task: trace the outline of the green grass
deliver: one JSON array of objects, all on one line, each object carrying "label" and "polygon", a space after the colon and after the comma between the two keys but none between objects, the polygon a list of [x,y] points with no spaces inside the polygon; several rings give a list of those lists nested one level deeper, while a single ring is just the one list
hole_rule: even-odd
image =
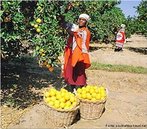
[{"label": "green grass", "polygon": [[92,67],[91,65],[90,70],[104,70],[114,72],[125,72],[136,73],[143,74],[147,74],[147,68],[141,67],[137,67],[126,65],[115,65],[107,64],[103,64],[96,62],[92,62]]}]

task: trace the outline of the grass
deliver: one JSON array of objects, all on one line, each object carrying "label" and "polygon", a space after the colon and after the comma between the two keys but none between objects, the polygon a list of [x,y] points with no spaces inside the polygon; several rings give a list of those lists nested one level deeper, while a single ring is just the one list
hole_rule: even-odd
[{"label": "grass", "polygon": [[147,68],[141,67],[137,67],[126,65],[115,65],[107,64],[103,64],[96,62],[92,62],[92,67],[91,65],[90,70],[104,70],[114,72],[125,72],[136,73],[143,74],[147,74]]}]

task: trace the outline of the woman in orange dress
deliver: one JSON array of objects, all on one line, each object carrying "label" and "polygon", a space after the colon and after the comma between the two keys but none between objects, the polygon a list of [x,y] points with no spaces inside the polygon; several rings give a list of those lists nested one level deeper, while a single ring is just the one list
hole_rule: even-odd
[{"label": "woman in orange dress", "polygon": [[86,14],[81,14],[79,17],[78,21],[78,25],[68,23],[64,23],[63,26],[66,29],[69,34],[69,35],[66,46],[64,52],[64,60],[63,73],[63,77],[67,83],[67,85],[68,83],[71,87],[72,92],[74,88],[76,88],[87,85],[86,84],[86,78],[85,69],[89,68],[91,64],[90,62],[89,55],[89,45],[91,37],[91,36],[90,32],[87,27],[87,22],[89,21],[90,17]]}]

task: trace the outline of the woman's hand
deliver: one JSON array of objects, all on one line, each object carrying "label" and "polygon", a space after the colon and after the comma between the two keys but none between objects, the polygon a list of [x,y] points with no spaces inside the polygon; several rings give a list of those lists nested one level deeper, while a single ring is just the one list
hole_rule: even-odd
[{"label": "woman's hand", "polygon": [[73,6],[74,5],[70,2],[69,2],[65,10],[65,14],[66,13],[70,10],[71,10],[71,9]]}]

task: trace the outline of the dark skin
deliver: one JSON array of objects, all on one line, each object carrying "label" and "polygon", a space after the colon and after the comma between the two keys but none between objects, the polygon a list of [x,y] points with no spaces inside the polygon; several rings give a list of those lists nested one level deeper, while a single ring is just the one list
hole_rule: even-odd
[{"label": "dark skin", "polygon": [[86,19],[82,18],[79,18],[78,20],[78,24],[80,28],[85,27],[86,27],[87,22]]},{"label": "dark skin", "polygon": [[[79,18],[78,21],[79,28],[86,27],[86,23],[87,23],[86,19],[82,18]],[[73,31],[72,31],[69,29],[67,29],[67,31],[69,34],[69,35],[73,36]]]}]

